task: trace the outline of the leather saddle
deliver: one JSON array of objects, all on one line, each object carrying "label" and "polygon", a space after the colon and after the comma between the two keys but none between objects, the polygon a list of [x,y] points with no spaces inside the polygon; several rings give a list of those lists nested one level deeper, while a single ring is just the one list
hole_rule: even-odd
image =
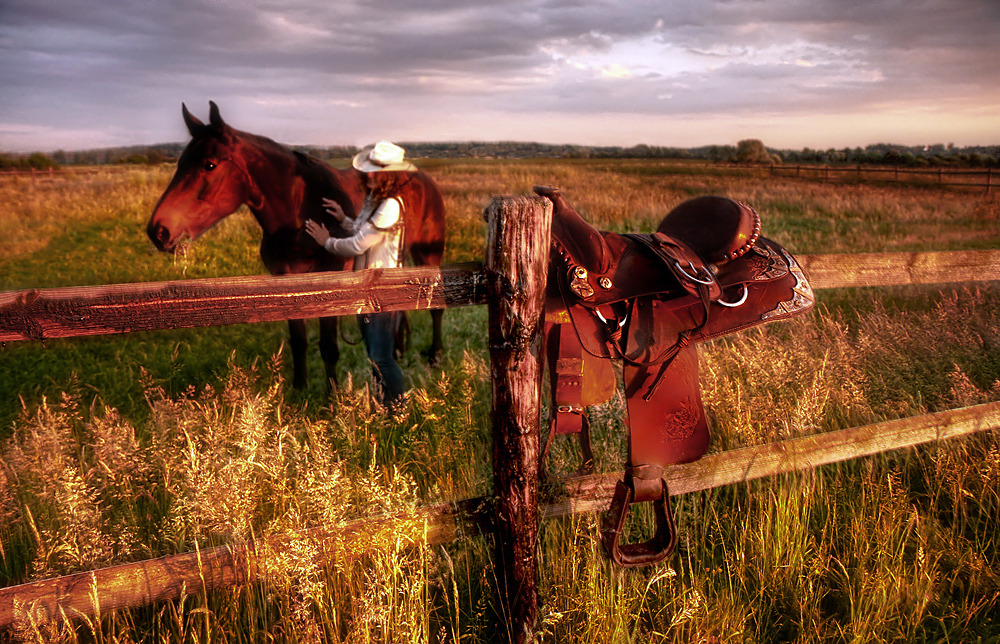
[{"label": "leather saddle", "polygon": [[[686,200],[669,213],[653,234],[621,234],[595,230],[567,202],[558,189],[536,186],[533,191],[553,202],[552,236],[545,311],[546,354],[552,395],[549,434],[542,456],[542,466],[556,435],[578,435],[585,474],[594,470],[587,407],[608,401],[622,386],[627,412],[628,451],[623,479],[619,481],[610,507],[602,519],[601,538],[605,550],[616,563],[629,568],[665,560],[676,547],[677,536],[663,467],[698,460],[709,448],[710,432],[700,393],[696,344],[767,322],[785,319],[811,309],[815,298],[804,273],[790,253],[776,243],[760,236],[760,217],[749,205],[723,197],[707,196]],[[652,501],[657,528],[651,540],[625,545],[620,538],[632,504]]]}]

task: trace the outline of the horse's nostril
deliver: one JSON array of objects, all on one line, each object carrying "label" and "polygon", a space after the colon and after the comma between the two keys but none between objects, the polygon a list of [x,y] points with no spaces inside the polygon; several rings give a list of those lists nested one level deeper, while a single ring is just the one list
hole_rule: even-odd
[{"label": "horse's nostril", "polygon": [[158,224],[153,224],[148,227],[147,232],[151,240],[162,250],[166,244],[170,239],[170,233],[168,229],[162,225]]}]

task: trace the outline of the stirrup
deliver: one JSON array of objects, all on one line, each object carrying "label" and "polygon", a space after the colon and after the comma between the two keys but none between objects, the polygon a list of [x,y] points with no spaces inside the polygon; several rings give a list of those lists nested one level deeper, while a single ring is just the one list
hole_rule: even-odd
[{"label": "stirrup", "polygon": [[[615,492],[610,508],[602,517],[601,538],[605,551],[614,562],[623,567],[630,568],[646,566],[661,562],[672,554],[678,543],[677,532],[670,503],[667,482],[661,477],[654,479],[635,479],[627,472],[624,480],[617,483]],[[631,503],[653,501],[656,521],[656,532],[647,542],[633,544],[620,544],[620,536],[628,516]]]}]

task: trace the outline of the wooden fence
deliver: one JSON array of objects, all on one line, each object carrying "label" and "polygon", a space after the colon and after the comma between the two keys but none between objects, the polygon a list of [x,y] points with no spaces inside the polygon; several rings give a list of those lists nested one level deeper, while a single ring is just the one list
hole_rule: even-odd
[{"label": "wooden fence", "polygon": [[[942,166],[922,168],[880,167],[861,164],[850,166],[813,165],[808,164],[751,166],[727,164],[699,165],[707,169],[724,167],[759,174],[763,172],[771,176],[800,178],[824,181],[868,181],[935,185],[955,187],[984,188],[987,194],[991,193],[994,182],[993,177],[999,174],[994,168],[976,169],[947,169]],[[83,167],[50,167],[46,169],[20,168],[0,170],[0,178],[10,178],[17,183],[23,177],[35,182],[47,181],[79,175],[100,174],[117,174],[127,172],[141,166],[131,165],[104,165]]]},{"label": "wooden fence", "polygon": [[[538,519],[605,508],[620,473],[565,480],[561,496],[540,507],[537,475],[541,405],[541,310],[552,205],[536,197],[496,197],[486,210],[489,227],[486,262],[440,267],[272,277],[266,276],[27,290],[0,293],[0,341],[34,340],[146,330],[269,321],[375,311],[427,309],[486,304],[490,305],[489,339],[493,388],[494,494],[488,498],[468,499],[430,507],[414,514],[370,518],[343,526],[319,528],[307,534],[170,556],[0,589],[0,629],[22,620],[45,621],[100,613],[260,579],[267,573],[268,555],[296,537],[360,551],[387,532],[420,543],[443,543],[460,536],[494,532],[502,602],[511,623],[512,640],[527,641],[538,616],[536,548]],[[692,464],[668,468],[672,494],[681,494],[1000,427],[1000,402],[712,455]],[[1000,280],[1000,251],[947,252],[798,256],[815,289]]]},{"label": "wooden fence", "polygon": [[804,165],[783,165],[771,164],[768,173],[773,176],[804,178],[825,181],[866,181],[928,184],[953,187],[985,188],[987,194],[991,193],[995,172],[993,168],[974,170],[945,169],[944,167],[923,168],[878,167],[859,164],[854,166]]}]

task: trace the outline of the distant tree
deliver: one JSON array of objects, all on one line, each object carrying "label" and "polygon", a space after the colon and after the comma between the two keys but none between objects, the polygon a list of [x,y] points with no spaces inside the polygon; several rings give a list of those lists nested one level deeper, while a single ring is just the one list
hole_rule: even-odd
[{"label": "distant tree", "polygon": [[52,159],[46,155],[40,152],[30,154],[27,160],[27,165],[36,169],[47,169],[56,165]]},{"label": "distant tree", "polygon": [[163,154],[159,151],[155,149],[150,149],[147,154],[147,162],[151,165],[157,165],[164,162],[165,158]]},{"label": "distant tree", "polygon": [[746,139],[738,142],[736,150],[736,159],[737,163],[753,164],[757,163],[768,164],[773,161],[763,142],[758,139]]},{"label": "distant tree", "polygon": [[709,149],[708,154],[710,159],[715,162],[722,162],[731,160],[735,155],[736,149],[731,146],[726,146],[712,145]]}]

